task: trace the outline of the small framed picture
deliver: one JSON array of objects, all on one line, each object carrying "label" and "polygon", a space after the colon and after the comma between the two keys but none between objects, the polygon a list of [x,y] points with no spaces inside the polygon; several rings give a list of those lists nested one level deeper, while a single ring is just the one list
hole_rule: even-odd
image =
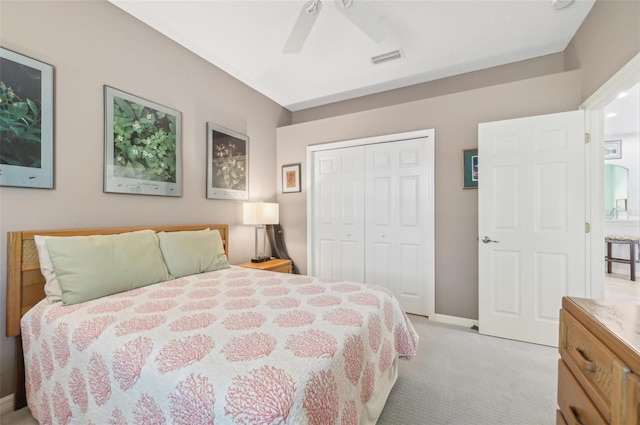
[{"label": "small framed picture", "polygon": [[468,149],[463,151],[463,176],[464,182],[463,189],[477,189],[478,185],[478,149]]},{"label": "small framed picture", "polygon": [[604,160],[615,159],[621,159],[621,140],[613,140],[611,141],[604,141]]},{"label": "small framed picture", "polygon": [[0,47],[0,186],[8,186],[49,189],[54,188],[53,165],[53,66]]},{"label": "small framed picture", "polygon": [[287,164],[282,166],[282,193],[286,193],[301,192],[301,163],[296,163],[294,164]]},{"label": "small framed picture", "polygon": [[207,123],[207,171],[206,194],[207,199],[238,200],[248,200],[249,139],[247,136],[211,123]]},{"label": "small framed picture", "polygon": [[105,85],[104,89],[105,107],[105,143],[104,192],[182,197],[181,142],[181,112]]}]

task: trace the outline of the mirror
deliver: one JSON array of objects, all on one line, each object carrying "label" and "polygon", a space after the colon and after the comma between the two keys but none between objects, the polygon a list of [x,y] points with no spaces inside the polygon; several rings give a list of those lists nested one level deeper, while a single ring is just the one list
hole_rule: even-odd
[{"label": "mirror", "polygon": [[604,169],[604,206],[606,219],[626,219],[628,191],[628,179],[629,171],[627,168],[617,165],[605,164]]}]

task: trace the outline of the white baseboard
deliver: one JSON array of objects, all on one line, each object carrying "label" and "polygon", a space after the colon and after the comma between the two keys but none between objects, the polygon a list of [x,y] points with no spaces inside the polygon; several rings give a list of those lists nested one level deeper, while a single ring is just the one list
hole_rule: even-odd
[{"label": "white baseboard", "polygon": [[11,394],[9,395],[4,397],[0,399],[0,416],[4,415],[13,411],[14,401],[14,396],[15,395]]},{"label": "white baseboard", "polygon": [[438,322],[470,328],[473,326],[478,326],[478,321],[476,320],[447,315],[439,314],[434,314],[433,320]]}]

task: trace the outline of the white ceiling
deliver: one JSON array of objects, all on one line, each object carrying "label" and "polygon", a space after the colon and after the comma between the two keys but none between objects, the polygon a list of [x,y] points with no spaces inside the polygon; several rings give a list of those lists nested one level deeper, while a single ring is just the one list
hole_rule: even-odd
[{"label": "white ceiling", "polygon": [[[575,0],[565,8],[554,9],[550,0],[374,0],[367,2],[392,26],[390,35],[378,44],[366,36],[360,29],[337,10],[333,0],[322,0],[323,6],[301,52],[297,54],[283,54],[282,50],[305,1],[296,0],[280,1],[270,0],[108,0],[112,3],[286,108],[294,111],[477,70],[564,51],[596,0]],[[399,60],[373,66],[370,57],[401,48],[404,57]]]}]

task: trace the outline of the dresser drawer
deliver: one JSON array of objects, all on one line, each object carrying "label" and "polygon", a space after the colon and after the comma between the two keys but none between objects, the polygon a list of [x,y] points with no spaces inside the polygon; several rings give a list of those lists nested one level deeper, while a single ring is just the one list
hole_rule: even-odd
[{"label": "dresser drawer", "polygon": [[631,373],[628,380],[628,390],[625,395],[625,423],[631,425],[640,425],[640,376]]},{"label": "dresser drawer", "polygon": [[581,386],[562,359],[560,359],[558,365],[558,404],[562,413],[563,419],[566,419],[566,423],[571,424],[598,425],[607,425],[608,421],[602,416],[597,408],[591,401],[588,395]]},{"label": "dresser drawer", "polygon": [[563,413],[559,410],[557,410],[556,413],[556,425],[568,425],[562,414]]},{"label": "dresser drawer", "polygon": [[566,311],[562,310],[560,316],[560,352],[561,356],[590,397],[603,416],[609,421],[611,420],[611,407],[612,393],[614,386],[612,372],[615,355],[598,339]]},{"label": "dresser drawer", "polygon": [[289,265],[285,265],[270,269],[270,271],[282,273],[286,273],[290,274],[292,273],[292,269],[291,264],[287,264]]}]

